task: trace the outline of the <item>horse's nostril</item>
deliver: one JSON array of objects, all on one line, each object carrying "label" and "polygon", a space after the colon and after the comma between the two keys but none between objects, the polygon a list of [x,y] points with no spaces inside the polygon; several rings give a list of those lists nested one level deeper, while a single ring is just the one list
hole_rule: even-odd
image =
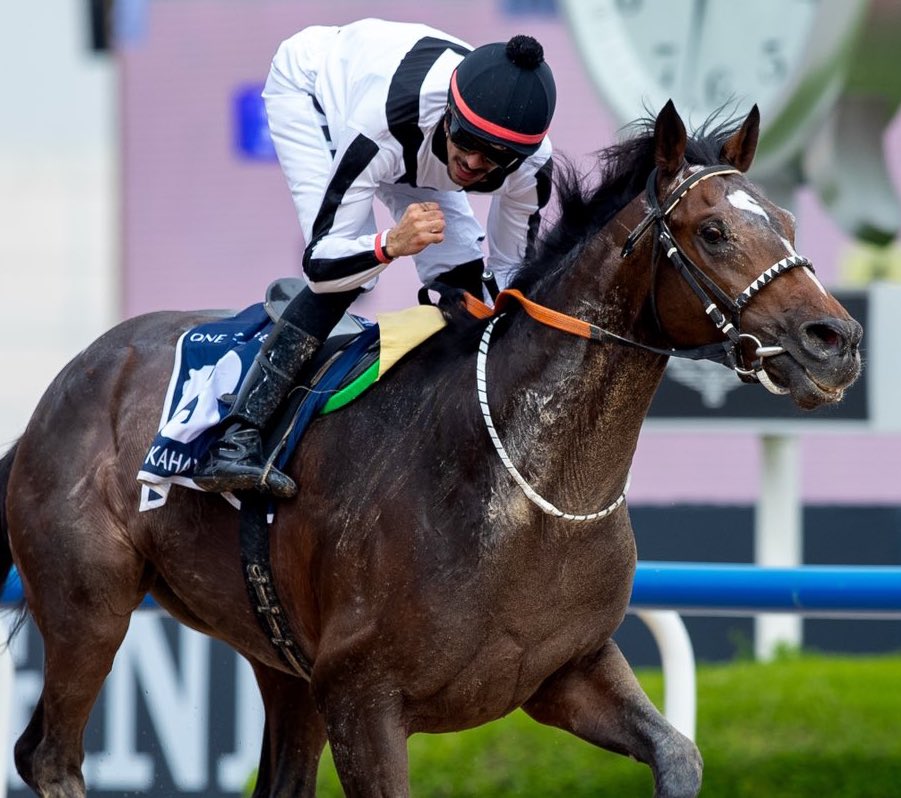
[{"label": "horse's nostril", "polygon": [[834,319],[828,319],[815,322],[809,322],[802,327],[802,333],[805,346],[811,353],[829,356],[843,353],[856,348],[860,341],[863,330],[857,322]]},{"label": "horse's nostril", "polygon": [[823,348],[836,350],[840,349],[843,342],[842,336],[836,331],[825,325],[814,325],[805,331],[806,335],[811,338],[816,340]]}]

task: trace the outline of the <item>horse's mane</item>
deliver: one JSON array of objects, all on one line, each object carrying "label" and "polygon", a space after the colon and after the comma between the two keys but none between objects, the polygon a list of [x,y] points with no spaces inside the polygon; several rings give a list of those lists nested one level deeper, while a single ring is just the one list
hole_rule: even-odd
[{"label": "horse's mane", "polygon": [[[629,136],[622,141],[594,153],[599,164],[594,181],[565,156],[554,154],[554,177],[557,218],[540,237],[509,284],[527,293],[541,278],[550,278],[570,261],[567,256],[601,230],[612,217],[644,190],[648,176],[654,167],[654,118],[640,119],[628,126]],[[711,165],[721,162],[720,154],[723,143],[740,125],[734,120],[721,121],[722,110],[709,117],[687,142],[686,161],[699,165]]]},{"label": "horse's mane", "polygon": [[[587,175],[568,158],[558,153],[554,154],[555,219],[542,232],[509,282],[509,287],[518,289],[528,295],[541,280],[552,281],[568,267],[583,245],[594,238],[616,214],[644,190],[648,177],[655,166],[654,118],[649,116],[634,122],[626,128],[627,138],[594,153],[598,167]],[[709,117],[688,139],[685,158],[688,163],[705,166],[720,163],[722,145],[741,125],[733,118],[724,120],[726,109],[721,109]],[[446,352],[468,353],[476,349],[484,324],[459,306],[448,305],[443,309],[452,323],[453,337],[435,336],[434,345],[448,348]],[[510,305],[508,313],[515,316],[520,308]],[[502,324],[495,335],[503,335],[507,326]]]}]

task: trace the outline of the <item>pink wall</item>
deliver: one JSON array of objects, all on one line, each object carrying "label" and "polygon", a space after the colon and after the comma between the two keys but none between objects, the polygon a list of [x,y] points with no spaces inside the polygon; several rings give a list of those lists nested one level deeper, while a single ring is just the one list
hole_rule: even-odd
[{"label": "pink wall", "polygon": [[[302,2],[228,3],[197,0],[177,3],[151,2],[147,38],[122,52],[125,159],[125,269],[123,313],[129,315],[160,307],[241,306],[255,302],[273,277],[299,273],[300,234],[287,188],[277,165],[245,161],[236,157],[232,141],[232,95],[238,86],[264,81],[272,55],[281,41],[309,24],[339,24],[374,14],[393,19],[422,21],[452,32],[475,45],[508,38],[526,28],[542,42],[557,79],[559,95],[552,136],[559,150],[578,155],[610,143],[616,129],[598,104],[560,20],[537,17],[510,19],[494,9],[499,4],[471,1],[424,4],[411,2]],[[411,263],[397,263],[375,294],[379,307],[400,307],[416,301]]]},{"label": "pink wall", "polygon": [[[150,2],[146,36],[122,49],[124,238],[123,317],[158,308],[243,307],[260,299],[267,284],[277,276],[297,274],[301,239],[289,195],[277,165],[242,160],[234,155],[232,115],[232,94],[242,85],[262,82],[278,42],[309,24],[338,24],[366,16],[422,21],[456,34],[476,45],[528,31],[541,41],[557,78],[559,99],[551,135],[558,150],[578,158],[613,141],[616,126],[601,105],[579,61],[562,19],[542,16],[507,17],[499,1],[460,0],[426,4],[408,1],[320,0],[225,3],[210,0],[173,3]],[[754,502],[760,489],[758,441],[751,435],[676,435],[646,432],[636,455],[631,499],[637,502]],[[901,503],[901,436],[849,436],[809,435],[801,441],[802,489],[806,501],[822,503]],[[799,250],[813,259],[826,284],[837,281],[839,257],[849,241],[806,190],[797,205]],[[394,264],[360,311],[367,313],[413,304],[416,285],[411,262]],[[886,135],[894,183],[901,186],[901,120],[896,118]]]}]

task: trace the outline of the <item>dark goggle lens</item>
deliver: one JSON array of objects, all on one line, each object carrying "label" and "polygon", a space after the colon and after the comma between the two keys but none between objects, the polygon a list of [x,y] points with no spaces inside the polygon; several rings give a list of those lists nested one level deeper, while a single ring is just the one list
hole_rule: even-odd
[{"label": "dark goggle lens", "polygon": [[452,143],[461,150],[480,153],[495,166],[504,170],[509,169],[522,159],[520,155],[508,149],[496,146],[472,135],[462,128],[454,113],[449,113],[449,133]]}]

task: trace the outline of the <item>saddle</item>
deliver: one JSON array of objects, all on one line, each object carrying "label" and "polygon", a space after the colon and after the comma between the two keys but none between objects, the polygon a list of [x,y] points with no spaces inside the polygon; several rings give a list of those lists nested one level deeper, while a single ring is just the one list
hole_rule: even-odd
[{"label": "saddle", "polygon": [[[282,468],[308,426],[316,416],[339,409],[355,399],[371,386],[378,377],[380,357],[380,339],[378,326],[356,315],[345,313],[318,351],[304,369],[284,404],[264,434],[263,445],[264,456]],[[273,282],[267,289],[264,307],[271,320],[276,323],[290,302],[304,287],[305,283],[300,278],[283,278]]]}]

